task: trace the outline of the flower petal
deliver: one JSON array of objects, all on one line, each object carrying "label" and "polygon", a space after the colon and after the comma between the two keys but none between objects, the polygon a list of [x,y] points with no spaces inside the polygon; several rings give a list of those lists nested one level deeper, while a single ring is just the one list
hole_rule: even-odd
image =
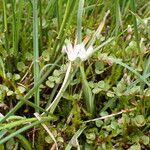
[{"label": "flower petal", "polygon": [[69,52],[73,51],[73,47],[71,43],[69,43],[71,42],[67,43],[66,48],[67,46],[67,51]]},{"label": "flower petal", "polygon": [[93,52],[93,46],[90,46],[87,50],[87,54],[91,55]]},{"label": "flower petal", "polygon": [[75,61],[78,57],[83,61],[84,61],[89,58],[89,57],[93,52],[93,46],[91,46],[86,50],[88,51],[86,51],[84,43],[78,44],[73,47],[73,46],[69,40],[68,41],[67,39],[66,44],[67,45],[63,46],[62,51],[63,53],[66,52],[69,60],[71,61]]},{"label": "flower petal", "polygon": [[83,60],[86,60],[86,52],[85,45],[82,43],[78,45],[79,51],[78,56],[81,60],[85,61]]},{"label": "flower petal", "polygon": [[68,58],[70,61],[75,61],[78,56],[78,50],[79,49],[73,48],[73,46],[69,44],[67,48],[67,52]]},{"label": "flower petal", "polygon": [[63,45],[61,53],[62,52],[63,53],[67,53],[67,49],[65,45]]}]

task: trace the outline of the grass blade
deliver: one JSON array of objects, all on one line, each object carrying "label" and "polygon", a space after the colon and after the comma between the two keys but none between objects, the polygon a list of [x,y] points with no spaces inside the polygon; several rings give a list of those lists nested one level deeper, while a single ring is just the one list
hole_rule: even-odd
[{"label": "grass blade", "polygon": [[119,30],[120,25],[122,28],[122,23],[121,14],[120,7],[119,0],[115,0],[115,11],[116,15],[115,19],[116,17],[115,30],[115,34],[117,37]]},{"label": "grass blade", "polygon": [[58,0],[57,3],[57,12],[58,24],[58,28],[60,28],[62,21],[62,19],[63,15],[62,17],[63,11],[62,13],[63,8],[63,4],[62,0]]},{"label": "grass blade", "polygon": [[0,76],[1,74],[3,78],[6,78],[5,69],[4,63],[1,57],[0,58]]},{"label": "grass blade", "polygon": [[67,146],[66,146],[65,150],[71,150],[72,146],[71,142],[79,137],[86,128],[86,126],[81,128],[74,134],[74,135]]},{"label": "grass blade", "polygon": [[[136,17],[134,15],[132,16],[133,20],[133,24],[135,37],[137,45],[139,52],[140,54],[140,48],[139,41],[139,37],[138,30]],[[135,13],[136,13],[136,8],[135,4],[136,6],[135,0],[131,0],[130,3],[132,12]]]},{"label": "grass blade", "polygon": [[0,140],[0,144],[2,144],[6,142],[10,139],[25,131],[40,124],[51,120],[51,118],[46,118],[48,119],[45,119],[38,121],[35,122],[25,126],[16,131],[11,134]]},{"label": "grass blade", "polygon": [[13,12],[13,19],[12,23],[13,31],[13,50],[14,56],[17,56],[18,52],[17,39],[17,30],[16,26],[17,28],[16,17],[16,12],[15,14],[16,8],[16,1],[14,0],[11,1]]},{"label": "grass blade", "polygon": [[[92,115],[94,112],[94,98],[93,98],[91,90],[88,84],[88,81],[87,81],[84,69],[84,65],[85,64],[81,63],[80,68],[82,83],[83,88],[83,92],[84,98],[86,102],[87,109]],[[82,41],[82,19],[84,4],[84,0],[79,0],[78,10],[77,21],[77,44],[80,44]]]},{"label": "grass blade", "polygon": [[[34,86],[35,86],[39,79],[39,66],[38,62],[39,56],[39,49],[38,34],[38,0],[33,0],[33,42],[34,58]],[[40,97],[39,92],[39,88],[37,88],[35,92],[35,103],[38,107],[39,105],[40,102],[39,101]],[[36,111],[38,111],[37,108]]]},{"label": "grass blade", "polygon": [[84,6],[84,0],[79,0],[78,12],[77,17],[77,42],[79,45],[82,41],[82,18],[83,12],[84,8],[83,10]]},{"label": "grass blade", "polygon": [[91,88],[89,86],[86,76],[84,69],[83,63],[81,67],[80,65],[80,69],[82,82],[84,99],[85,99],[88,112],[90,112],[93,116],[95,109],[94,98],[92,94]]}]

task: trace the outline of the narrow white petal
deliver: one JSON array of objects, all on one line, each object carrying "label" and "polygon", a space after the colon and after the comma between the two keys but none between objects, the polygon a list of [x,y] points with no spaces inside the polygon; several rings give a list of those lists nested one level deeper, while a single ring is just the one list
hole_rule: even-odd
[{"label": "narrow white petal", "polygon": [[71,61],[75,61],[77,57],[76,53],[73,51],[72,51],[68,53],[68,59]]},{"label": "narrow white petal", "polygon": [[73,46],[72,45],[68,45],[68,50],[67,55],[68,53],[68,59],[71,61],[75,61],[78,55],[78,49],[73,48]]},{"label": "narrow white petal", "polygon": [[67,53],[67,49],[65,45],[63,45],[61,53],[62,52],[63,53]]},{"label": "narrow white petal", "polygon": [[90,54],[90,56],[93,52],[93,46],[90,46],[87,50],[87,54]]},{"label": "narrow white petal", "polygon": [[85,49],[85,47],[83,43],[79,44],[78,44],[74,46],[74,50],[78,53],[84,49]]},{"label": "narrow white petal", "polygon": [[78,57],[83,61],[84,61],[90,57],[90,56],[93,52],[93,48],[91,45],[86,51],[84,43],[78,44],[73,47],[73,46],[70,41],[67,41],[66,44],[66,46],[63,46],[62,51],[62,52],[66,52],[69,60],[71,61],[75,61]]},{"label": "narrow white petal", "polygon": [[71,43],[67,43],[67,47],[66,45],[67,49],[68,53],[69,52],[73,51],[73,47]]}]

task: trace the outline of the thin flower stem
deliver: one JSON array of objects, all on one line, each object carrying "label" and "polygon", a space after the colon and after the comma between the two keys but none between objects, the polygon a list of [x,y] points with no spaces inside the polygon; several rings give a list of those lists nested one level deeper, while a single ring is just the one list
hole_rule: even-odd
[{"label": "thin flower stem", "polygon": [[123,113],[126,113],[136,110],[136,108],[132,108],[132,109],[121,110],[120,112],[114,113],[110,115],[105,116],[93,119],[92,119],[85,121],[84,122],[84,123],[93,122],[99,120],[108,119],[106,118],[111,118],[111,117],[119,115]]},{"label": "thin flower stem", "polygon": [[[60,89],[58,93],[52,103],[47,107],[46,111],[49,111],[50,109],[50,113],[53,113],[57,106],[63,93],[66,88],[66,85],[68,81],[70,74],[72,66],[72,62],[70,60],[67,71],[66,72],[64,80]],[[42,113],[43,116],[45,113]]]}]

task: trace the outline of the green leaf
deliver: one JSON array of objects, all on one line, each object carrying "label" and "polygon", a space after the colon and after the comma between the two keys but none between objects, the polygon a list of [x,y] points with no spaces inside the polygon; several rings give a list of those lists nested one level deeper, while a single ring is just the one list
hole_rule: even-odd
[{"label": "green leaf", "polygon": [[54,82],[49,82],[51,81],[47,80],[46,83],[47,86],[51,88],[52,88],[56,85],[55,84]]},{"label": "green leaf", "polygon": [[0,73],[2,73],[4,78],[6,77],[5,72],[5,65],[1,57],[0,58]]},{"label": "green leaf", "polygon": [[60,77],[54,77],[55,82],[56,84],[60,84],[62,82],[62,78]]},{"label": "green leaf", "polygon": [[24,72],[25,71],[27,67],[25,66],[24,62],[18,62],[17,65],[17,69],[22,72]]},{"label": "green leaf", "polygon": [[100,74],[103,73],[104,69],[104,63],[102,62],[97,61],[95,64],[95,72],[96,74]]},{"label": "green leaf", "polygon": [[45,61],[49,61],[50,59],[50,54],[48,50],[46,50],[42,52],[42,56],[44,60]]},{"label": "green leaf", "polygon": [[13,79],[17,81],[18,80],[21,78],[19,74],[14,74],[13,77]]},{"label": "green leaf", "polygon": [[104,91],[108,91],[108,90],[110,87],[110,85],[104,81],[103,80],[98,82],[98,87]]},{"label": "green leaf", "polygon": [[55,81],[55,77],[51,76],[49,76],[48,79],[50,82],[54,82]]},{"label": "green leaf", "polygon": [[86,138],[86,142],[89,144],[93,144],[93,140],[87,139]]},{"label": "green leaf", "polygon": [[9,96],[13,95],[14,92],[10,90],[7,92],[7,96]]},{"label": "green leaf", "polygon": [[149,137],[145,135],[144,134],[141,138],[142,142],[144,145],[148,145],[150,142],[150,137]]},{"label": "green leaf", "polygon": [[54,142],[52,138],[50,136],[46,136],[45,139],[46,143],[50,144]]},{"label": "green leaf", "polygon": [[93,81],[89,81],[89,85],[92,89],[93,88],[95,87],[95,83]]},{"label": "green leaf", "polygon": [[54,76],[59,77],[61,75],[61,71],[60,70],[56,70],[56,68],[53,73]]},{"label": "green leaf", "polygon": [[17,88],[21,94],[25,92],[26,90],[26,88],[22,86],[18,86],[18,88]]},{"label": "green leaf", "polygon": [[111,122],[111,125],[110,125],[112,129],[116,130],[118,128],[119,130],[118,125],[119,124],[115,121]]},{"label": "green leaf", "polygon": [[95,133],[86,133],[86,138],[89,140],[93,140],[91,141],[95,140],[96,136]]},{"label": "green leaf", "polygon": [[122,96],[124,93],[126,88],[125,84],[121,81],[117,84],[117,87],[113,87],[114,93],[118,96]]},{"label": "green leaf", "polygon": [[115,96],[114,92],[110,91],[109,90],[106,94],[109,98],[110,96],[110,98]]},{"label": "green leaf", "polygon": [[103,111],[104,112],[100,112],[99,116],[100,114],[101,117],[109,115],[108,114],[108,112],[107,111]]},{"label": "green leaf", "polygon": [[6,75],[8,79],[12,79],[13,76],[12,73],[7,73]]},{"label": "green leaf", "polygon": [[127,150],[141,150],[141,148],[140,144],[136,144],[138,145],[133,145]]},{"label": "green leaf", "polygon": [[94,114],[95,108],[94,110],[95,106],[94,101],[94,97],[93,97],[91,89],[87,80],[87,79],[84,69],[84,65],[82,65],[84,64],[80,65],[80,69],[82,81],[83,91],[84,98],[86,102],[87,110],[92,114]]},{"label": "green leaf", "polygon": [[30,52],[26,52],[25,55],[25,59],[29,61],[32,61],[33,60],[33,56]]},{"label": "green leaf", "polygon": [[135,126],[136,125],[139,127],[144,126],[146,122],[144,116],[142,115],[137,115],[134,119]]},{"label": "green leaf", "polygon": [[101,127],[103,125],[103,121],[101,120],[96,120],[95,123],[97,127]]},{"label": "green leaf", "polygon": [[91,91],[95,94],[97,94],[101,91],[103,90],[97,87],[96,87]]}]

